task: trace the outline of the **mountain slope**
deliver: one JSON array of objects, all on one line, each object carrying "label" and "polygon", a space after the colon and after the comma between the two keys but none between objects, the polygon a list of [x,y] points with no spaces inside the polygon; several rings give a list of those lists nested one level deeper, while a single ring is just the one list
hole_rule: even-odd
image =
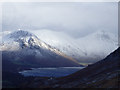
[{"label": "mountain slope", "polygon": [[118,38],[113,34],[108,32],[102,31],[98,31],[82,38],[78,39],[78,40],[80,44],[83,43],[81,44],[85,47],[84,48],[86,55],[87,58],[83,58],[86,60],[87,59],[91,59],[92,62],[95,62],[100,60],[104,58],[112,52],[118,48],[118,44],[117,46],[118,42],[117,40]]},{"label": "mountain slope", "polygon": [[60,84],[60,87],[80,87],[78,88],[87,87],[100,87],[107,88],[111,87],[116,88],[118,87],[118,71],[120,68],[119,69],[120,60],[119,62],[120,58],[120,46],[118,49],[113,52],[104,59],[100,61],[95,63],[95,64],[90,65],[87,67],[73,74],[66,77],[64,77],[57,80],[60,81],[56,83]]},{"label": "mountain slope", "polygon": [[40,88],[119,88],[119,81],[118,83],[119,78],[118,74],[120,67],[119,69],[120,60],[119,62],[120,58],[120,48],[119,48],[113,52],[104,59],[91,65],[90,65],[87,67],[83,69],[82,69],[79,71],[68,76],[63,77],[59,78],[54,78],[46,80],[46,81],[44,80],[44,83],[40,83],[41,80],[43,82],[39,77],[37,79],[37,77],[33,79],[32,78],[32,82],[28,82],[28,83],[23,85],[23,87],[30,87],[28,88],[32,87],[37,88],[35,87]]},{"label": "mountain slope", "polygon": [[[84,62],[82,63],[93,63],[104,58],[117,48],[117,37],[113,34],[108,32],[102,31],[98,31],[89,35],[85,36],[86,37],[77,38],[73,38],[64,33],[59,31],[60,32],[48,30],[38,30],[36,31],[31,31],[34,33],[45,42],[54,47],[59,49],[59,50],[67,55],[72,57],[79,61],[80,63]],[[105,47],[106,46],[108,47]]]},{"label": "mountain slope", "polygon": [[33,67],[47,67],[70,66],[79,66],[81,65],[77,63],[77,61],[61,52],[55,48],[54,48],[42,41],[33,34],[28,32],[29,31],[25,31],[19,30],[21,31],[17,31],[4,36],[3,37],[3,43],[1,45],[0,49],[2,52],[3,57],[1,58],[3,58],[3,62],[6,61],[10,61],[14,63],[15,64],[24,65],[28,66],[26,65]]}]

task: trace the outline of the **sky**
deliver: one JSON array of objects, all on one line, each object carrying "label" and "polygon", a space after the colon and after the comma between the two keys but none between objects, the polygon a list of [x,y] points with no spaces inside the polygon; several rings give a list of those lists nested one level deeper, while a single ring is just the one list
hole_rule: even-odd
[{"label": "sky", "polygon": [[88,35],[89,34],[99,30],[102,30],[114,33],[115,34],[117,34],[118,28],[118,3],[116,2],[55,2],[44,2],[46,3],[40,2],[16,2],[10,3],[6,2],[8,3],[3,3],[2,10],[2,30],[4,31],[8,30],[13,31],[20,29],[18,28],[25,30],[36,30],[48,29],[53,31],[62,32],[63,32],[71,36],[76,38]]}]

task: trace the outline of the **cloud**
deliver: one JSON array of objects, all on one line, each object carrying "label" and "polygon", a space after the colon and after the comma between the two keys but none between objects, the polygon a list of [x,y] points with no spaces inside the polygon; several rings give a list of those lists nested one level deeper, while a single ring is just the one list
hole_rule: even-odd
[{"label": "cloud", "polygon": [[115,33],[117,33],[117,23],[118,17],[117,8],[118,10],[117,2],[111,3],[113,2],[108,3],[102,2],[96,3],[90,2],[92,3],[85,3],[81,2],[79,3],[75,3],[71,2],[71,3],[66,2],[62,3],[52,3],[54,2],[46,3],[27,3],[23,2],[25,3],[4,3],[3,6],[3,26],[3,30],[15,30],[19,28],[26,29],[34,30],[39,29],[48,29],[65,32],[76,37],[77,37],[91,33],[97,30],[106,30]]}]

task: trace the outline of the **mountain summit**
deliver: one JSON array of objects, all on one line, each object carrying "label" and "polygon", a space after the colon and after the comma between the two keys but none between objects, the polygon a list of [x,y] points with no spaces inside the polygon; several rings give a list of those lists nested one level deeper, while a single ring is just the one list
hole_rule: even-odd
[{"label": "mountain summit", "polygon": [[19,30],[21,31],[16,31],[5,36],[4,37],[3,42],[0,49],[3,53],[2,52],[3,57],[3,61],[10,61],[14,63],[16,63],[22,65],[22,64],[27,65],[33,67],[48,67],[65,66],[79,66],[81,65],[77,63],[77,61],[61,52],[55,48],[54,48],[42,41],[33,34],[27,31],[25,31]]}]

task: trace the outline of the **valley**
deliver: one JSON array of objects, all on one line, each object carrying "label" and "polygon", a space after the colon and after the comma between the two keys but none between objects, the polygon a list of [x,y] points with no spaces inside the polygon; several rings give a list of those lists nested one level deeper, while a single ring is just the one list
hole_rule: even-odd
[{"label": "valley", "polygon": [[[107,88],[111,87],[118,88],[118,78],[119,65],[118,67],[120,57],[119,52],[120,54],[120,48],[119,48],[111,53],[103,59],[99,60],[94,63],[90,62],[85,63],[80,60],[84,60],[86,59],[80,58],[82,59],[78,60],[70,55],[69,55],[60,49],[60,50],[56,47],[50,45],[43,41],[33,34],[27,31],[23,31],[21,30],[11,33],[7,34],[3,37],[3,41],[1,45],[0,49],[2,52],[2,64],[3,84],[3,88],[13,88],[11,87],[18,88],[16,87],[25,88],[57,88],[55,87],[62,88],[86,88],[91,87],[89,88],[98,87],[103,87]],[[92,60],[91,59],[88,55],[87,59],[88,60]],[[110,81],[111,82],[113,83],[111,85]],[[91,55],[93,57],[94,57],[94,53],[93,56]]]}]

